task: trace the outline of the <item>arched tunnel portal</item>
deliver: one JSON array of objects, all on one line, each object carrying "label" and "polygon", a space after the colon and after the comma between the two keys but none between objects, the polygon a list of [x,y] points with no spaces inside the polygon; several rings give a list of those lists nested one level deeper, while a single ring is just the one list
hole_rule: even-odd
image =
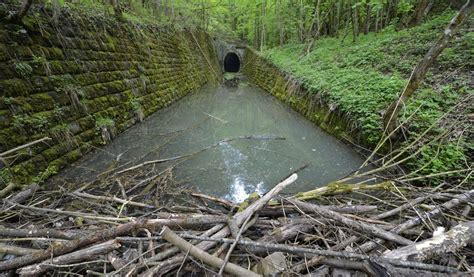
[{"label": "arched tunnel portal", "polygon": [[224,71],[227,72],[239,72],[240,68],[240,61],[239,57],[236,53],[232,52],[230,52],[225,56],[224,61]]}]

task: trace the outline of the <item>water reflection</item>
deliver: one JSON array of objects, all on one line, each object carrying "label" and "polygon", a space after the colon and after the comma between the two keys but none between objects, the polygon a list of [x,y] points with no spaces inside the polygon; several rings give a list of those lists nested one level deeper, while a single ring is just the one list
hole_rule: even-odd
[{"label": "water reflection", "polygon": [[[179,182],[196,186],[201,192],[239,202],[254,192],[263,193],[268,190],[283,177],[307,162],[311,163],[309,167],[299,173],[299,180],[287,190],[293,192],[311,189],[323,185],[356,169],[362,162],[362,158],[349,147],[326,133],[267,93],[252,85],[246,85],[235,88],[217,87],[207,87],[196,93],[189,95],[168,108],[161,110],[121,135],[100,151],[87,156],[65,173],[62,177],[83,179],[106,169],[116,160],[117,155],[121,155],[119,164],[130,166],[136,163],[154,159],[161,159],[196,152],[221,140],[243,136],[271,136],[284,137],[285,140],[240,139],[222,143],[181,161],[174,169],[173,177]],[[162,170],[174,162],[156,165],[154,171]]]}]

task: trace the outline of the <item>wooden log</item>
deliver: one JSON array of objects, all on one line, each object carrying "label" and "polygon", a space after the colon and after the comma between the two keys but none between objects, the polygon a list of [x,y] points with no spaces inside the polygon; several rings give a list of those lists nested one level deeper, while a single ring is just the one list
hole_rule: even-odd
[{"label": "wooden log", "polygon": [[9,254],[17,256],[21,256],[30,254],[35,253],[42,250],[28,248],[20,247],[12,245],[4,244],[5,243],[0,243],[0,254]]},{"label": "wooden log", "polygon": [[349,227],[354,228],[362,232],[368,233],[380,238],[386,239],[397,243],[403,245],[408,245],[412,243],[411,241],[400,236],[394,233],[386,231],[373,225],[354,220],[344,216],[338,213],[330,211],[326,209],[320,207],[320,206],[304,202],[294,199],[290,200],[286,200],[289,202],[300,208],[301,210],[306,211],[312,211],[321,215],[326,218],[329,218],[340,222]]},{"label": "wooden log", "polygon": [[[179,248],[182,252],[187,253],[192,256],[215,268],[219,268],[224,265],[224,260],[217,257],[211,255],[199,248],[189,243],[180,237],[172,231],[167,227],[163,227],[161,234],[162,238],[172,244]],[[224,267],[224,271],[235,276],[261,276],[250,271],[232,263],[227,262]]]},{"label": "wooden log", "polygon": [[386,212],[373,217],[373,219],[378,219],[378,220],[386,218],[397,214],[406,209],[413,207],[418,204],[429,198],[431,196],[421,196],[402,205],[396,208]]},{"label": "wooden log", "polygon": [[111,197],[103,196],[98,196],[86,193],[78,192],[74,192],[70,195],[78,196],[76,197],[83,198],[87,198],[102,201],[109,201],[116,202],[121,204],[139,207],[144,208],[155,209],[156,207],[154,206],[134,201],[121,199],[115,196],[109,196]]},{"label": "wooden log", "polygon": [[470,243],[474,242],[474,221],[470,221],[459,224],[449,231],[440,235],[403,247],[387,252],[382,256],[388,258],[393,259],[417,261],[423,261],[428,260],[436,256],[440,256],[447,253],[452,253]]},{"label": "wooden log", "polygon": [[278,184],[268,192],[262,197],[253,203],[248,206],[245,210],[236,214],[233,218],[233,225],[240,227],[245,220],[253,215],[257,211],[263,208],[270,200],[281,192],[285,188],[297,180],[298,176],[296,173],[294,173],[284,180]]},{"label": "wooden log", "polygon": [[[351,214],[358,214],[371,212],[377,210],[378,207],[374,205],[345,205],[341,206],[333,205],[319,205],[322,207],[329,210],[340,213]],[[290,214],[299,213],[295,207],[291,205],[286,205],[282,206],[281,205],[277,206],[267,206],[257,213],[261,216],[274,216],[272,217],[282,216]]]},{"label": "wooden log", "polygon": [[0,225],[0,237],[10,237],[31,238],[44,237],[70,240],[78,238],[81,235],[73,234],[65,232],[52,229],[16,229],[6,228]]},{"label": "wooden log", "polygon": [[[252,246],[252,247],[265,249],[269,253],[279,251],[293,254],[304,257],[315,255],[348,259],[366,260],[375,261],[383,264],[387,263],[399,267],[404,267],[443,272],[457,272],[457,270],[453,268],[431,264],[427,264],[418,262],[404,261],[389,259],[382,257],[378,257],[344,251],[323,250],[312,248],[301,247],[283,244],[266,243],[256,242],[248,240],[239,240],[238,244],[245,246]],[[235,239],[219,238],[211,238],[213,237],[206,238],[184,234],[180,236],[184,238],[203,240],[206,240],[224,243],[232,243],[236,241]]]},{"label": "wooden log", "polygon": [[106,254],[120,247],[120,244],[115,240],[112,240],[99,244],[67,254],[46,261],[41,263],[32,265],[18,269],[17,272],[19,275],[26,276],[38,275],[45,272],[54,265],[65,265],[93,259],[98,255]]},{"label": "wooden log", "polygon": [[[470,202],[474,196],[474,189],[467,192],[457,195],[452,199],[448,201],[426,213],[424,213],[417,217],[415,217],[403,223],[398,225],[390,231],[396,234],[400,233],[405,230],[415,227],[429,218],[433,218],[441,214],[443,211],[451,209],[457,206],[466,202]],[[374,241],[370,241],[363,244],[359,247],[360,250],[366,253],[373,250],[378,246],[385,242],[381,239],[377,239]]]},{"label": "wooden log", "polygon": [[[11,196],[8,200],[14,203],[20,203],[20,204],[24,202],[28,199],[41,188],[36,184],[32,184],[24,189],[20,192],[16,194]],[[11,204],[4,201],[3,206],[4,204],[3,210],[5,210],[9,208],[12,204]]]},{"label": "wooden log", "polygon": [[[421,202],[426,198],[423,196],[409,202],[401,206],[386,212],[380,214],[370,218],[377,219],[382,219],[395,214],[399,213],[404,210],[411,207],[416,204]],[[292,267],[292,271],[297,272],[301,272],[305,270],[309,267],[312,267],[320,263],[321,257],[317,256],[303,262],[298,263]],[[330,250],[335,250],[335,251],[343,249],[347,246],[358,241],[360,238],[360,236],[356,236],[354,235],[343,241],[331,247]],[[407,230],[402,230],[402,232],[409,231]]]},{"label": "wooden log", "polygon": [[120,225],[112,229],[102,230],[76,239],[71,241],[68,241],[42,251],[32,254],[5,261],[0,261],[0,272],[3,271],[23,267],[35,263],[50,259],[56,256],[67,254],[79,248],[95,243],[111,239],[131,232],[144,226],[144,220],[140,220]]},{"label": "wooden log", "polygon": [[[149,258],[143,260],[142,265],[140,265],[135,269],[139,270],[143,267],[148,267],[155,264],[155,263],[160,261],[180,252],[180,249],[176,247],[172,247],[167,249],[156,254],[156,255]],[[222,228],[226,226],[223,224],[219,224],[208,230],[203,233],[202,234],[203,237],[211,236],[218,231],[222,229]],[[195,241],[191,241],[192,244],[196,244],[199,242],[194,240]]]},{"label": "wooden log", "polygon": [[[240,227],[247,218],[251,216],[257,211],[262,208],[266,204],[282,190],[295,181],[298,177],[296,172],[285,179],[268,192],[261,198],[247,207],[245,210],[234,215],[233,220],[234,222],[234,226]],[[182,261],[186,257],[183,255],[178,255],[166,260],[152,268],[140,275],[141,276],[153,276],[159,273],[163,273],[168,271],[178,266]],[[223,228],[212,236],[212,238],[225,238],[231,234],[229,226]],[[205,251],[215,246],[217,242],[209,241],[203,241],[195,246]]]},{"label": "wooden log", "polygon": [[314,224],[308,224],[302,223],[304,224],[289,224],[276,228],[269,234],[258,239],[258,242],[262,242],[275,243],[281,242],[292,239],[302,232],[309,232],[314,226]]},{"label": "wooden log", "polygon": [[159,228],[163,226],[185,228],[202,228],[207,226],[211,226],[222,223],[226,223],[229,218],[225,215],[217,215],[195,214],[188,214],[183,217],[177,218],[164,218],[152,219],[146,220],[145,224],[145,228],[154,229]]},{"label": "wooden log", "polygon": [[236,204],[232,202],[222,199],[214,197],[200,193],[191,193],[192,196],[212,201],[221,205],[227,208],[232,209],[240,207]]},{"label": "wooden log", "polygon": [[349,193],[353,191],[368,190],[392,190],[394,186],[391,181],[387,181],[382,183],[374,184],[349,184],[337,182],[332,183],[325,186],[314,189],[309,191],[297,193],[292,199],[305,200],[314,199],[326,195],[330,195],[344,193]]},{"label": "wooden log", "polygon": [[9,182],[6,187],[1,190],[0,191],[0,198],[3,198],[9,194],[13,191],[18,187],[18,185],[12,182]]},{"label": "wooden log", "polygon": [[119,257],[115,254],[115,253],[111,252],[107,254],[107,259],[111,264],[114,268],[116,270],[118,270],[124,267],[125,267],[125,262]]}]

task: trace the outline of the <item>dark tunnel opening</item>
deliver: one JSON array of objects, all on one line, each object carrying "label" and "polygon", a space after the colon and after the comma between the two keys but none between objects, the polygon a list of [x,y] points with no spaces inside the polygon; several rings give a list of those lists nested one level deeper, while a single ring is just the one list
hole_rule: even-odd
[{"label": "dark tunnel opening", "polygon": [[227,72],[239,72],[240,68],[240,61],[238,56],[237,55],[237,54],[231,52],[226,55],[224,61],[224,71]]}]

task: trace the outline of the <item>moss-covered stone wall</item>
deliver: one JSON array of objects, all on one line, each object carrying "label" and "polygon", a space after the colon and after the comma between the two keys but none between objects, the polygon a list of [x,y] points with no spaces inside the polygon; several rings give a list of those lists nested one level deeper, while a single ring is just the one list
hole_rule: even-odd
[{"label": "moss-covered stone wall", "polygon": [[365,145],[370,147],[370,145],[360,133],[348,116],[339,112],[336,107],[328,103],[317,91],[313,91],[303,86],[300,81],[296,79],[289,74],[282,71],[270,62],[258,54],[255,50],[248,48],[245,55],[244,60],[243,73],[254,83],[288,105],[327,132],[339,138]]},{"label": "moss-covered stone wall", "polygon": [[206,33],[173,30],[116,21],[112,17],[100,19],[90,16],[63,11],[57,20],[52,20],[47,11],[33,11],[24,21],[22,26],[0,21],[0,153],[26,143],[45,137],[52,137],[50,141],[20,151],[13,156],[2,158],[0,169],[0,186],[12,178],[15,183],[29,183],[34,178],[44,179],[82,156],[95,146],[106,143],[116,135],[161,108],[165,107],[208,82],[219,79],[220,71],[211,39]]}]

